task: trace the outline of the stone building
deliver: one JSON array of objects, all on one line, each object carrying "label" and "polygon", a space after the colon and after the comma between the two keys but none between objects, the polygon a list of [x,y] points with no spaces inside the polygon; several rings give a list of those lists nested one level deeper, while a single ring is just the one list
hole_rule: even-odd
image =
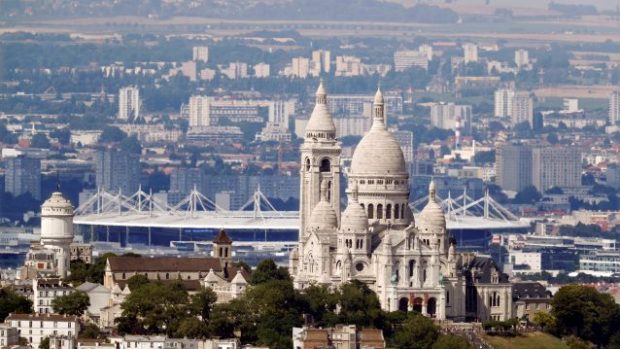
[{"label": "stone building", "polygon": [[346,174],[348,205],[344,211],[340,211],[340,144],[335,138],[336,130],[326,105],[327,96],[322,83],[316,92],[316,104],[305,131],[305,141],[301,148],[300,201],[301,222],[299,244],[290,256],[290,269],[296,288],[302,289],[314,284],[336,286],[356,279],[365,283],[376,293],[384,310],[418,311],[425,315],[440,319],[468,320],[505,319],[512,317],[511,286],[508,279],[490,259],[457,254],[454,240],[448,235],[444,212],[436,197],[436,187],[432,180],[429,186],[429,200],[416,222],[408,205],[410,191],[408,170],[401,147],[385,126],[384,100],[381,91],[377,91],[374,101],[373,124],[356,148],[349,170]]}]

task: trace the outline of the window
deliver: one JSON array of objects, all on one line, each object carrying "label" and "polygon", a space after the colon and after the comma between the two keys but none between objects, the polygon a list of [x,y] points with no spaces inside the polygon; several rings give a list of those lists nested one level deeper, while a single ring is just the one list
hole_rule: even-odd
[{"label": "window", "polygon": [[322,160],[321,161],[320,166],[319,170],[321,171],[319,172],[330,172],[331,168],[330,160],[326,158]]},{"label": "window", "polygon": [[392,206],[391,204],[387,204],[386,207],[386,219],[391,219],[392,217]]},{"label": "window", "polygon": [[306,171],[309,171],[310,169],[310,159],[308,158],[306,158],[305,163],[305,167]]},{"label": "window", "polygon": [[165,278],[168,279],[169,279],[169,273],[166,273]]},{"label": "window", "polygon": [[382,204],[378,204],[377,207],[377,219],[383,219],[383,206]]},{"label": "window", "polygon": [[374,217],[374,208],[373,204],[368,204],[368,217],[369,219],[373,219]]},{"label": "window", "polygon": [[395,219],[399,219],[399,204],[396,204],[394,208],[394,217]]}]

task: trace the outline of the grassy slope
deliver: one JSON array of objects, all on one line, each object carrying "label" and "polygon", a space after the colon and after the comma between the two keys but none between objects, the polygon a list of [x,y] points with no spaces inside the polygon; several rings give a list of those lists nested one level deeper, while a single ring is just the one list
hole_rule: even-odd
[{"label": "grassy slope", "polygon": [[532,348],[541,349],[568,349],[568,347],[559,339],[551,335],[539,332],[534,332],[522,336],[510,338],[510,337],[484,336],[488,343],[492,345],[494,349],[534,349]]}]

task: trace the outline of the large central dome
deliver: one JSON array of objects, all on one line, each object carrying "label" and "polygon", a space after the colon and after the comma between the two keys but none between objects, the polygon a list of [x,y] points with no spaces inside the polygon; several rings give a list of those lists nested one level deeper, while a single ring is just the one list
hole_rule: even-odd
[{"label": "large central dome", "polygon": [[374,102],[376,107],[378,105],[382,107],[376,110],[372,126],[368,133],[362,138],[355,151],[352,159],[351,168],[351,173],[357,175],[397,175],[408,174],[404,157],[401,146],[390,132],[386,129],[382,113],[383,109],[383,97],[380,91],[377,91]]}]

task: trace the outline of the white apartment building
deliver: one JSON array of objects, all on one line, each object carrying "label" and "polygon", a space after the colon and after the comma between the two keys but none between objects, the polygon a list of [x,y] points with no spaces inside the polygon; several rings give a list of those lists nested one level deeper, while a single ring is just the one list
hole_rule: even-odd
[{"label": "white apartment building", "polygon": [[[394,51],[394,63],[395,71],[403,71],[410,68],[414,67],[418,67],[424,69],[428,69],[428,53],[421,50],[416,51],[414,50],[403,50],[399,51]],[[432,46],[431,48],[431,57],[432,55]]]},{"label": "white apartment building", "polygon": [[194,128],[198,128],[203,127],[210,126],[210,122],[209,99],[207,96],[191,96],[189,102],[189,127]]},{"label": "white apartment building", "polygon": [[327,50],[316,50],[312,52],[312,60],[316,68],[318,69],[319,73],[329,73],[331,69],[331,52]]},{"label": "white apartment building", "polygon": [[[531,273],[538,273],[542,271],[542,254],[539,252],[525,252],[517,250],[510,252],[510,261],[513,266],[513,271],[517,272],[520,271]],[[529,269],[518,269],[517,266],[527,266]]]},{"label": "white apartment building", "polygon": [[580,255],[579,260],[579,271],[592,274],[597,274],[599,273],[608,275],[613,274],[620,273],[620,251],[596,251],[586,255]]},{"label": "white apartment building", "polygon": [[262,62],[253,66],[254,73],[254,77],[259,78],[266,78],[270,76],[270,65]]},{"label": "white apartment building", "polygon": [[438,128],[456,130],[457,125],[457,121],[460,122],[460,129],[467,132],[471,129],[472,107],[471,105],[457,105],[453,103],[435,103],[431,105],[431,125]]},{"label": "white apartment building", "polygon": [[302,57],[295,57],[297,58],[292,58],[291,71],[291,75],[294,77],[303,78],[307,78],[310,73],[310,61],[308,58]]},{"label": "white apartment building", "polygon": [[564,98],[563,101],[563,111],[567,113],[575,113],[580,111],[579,106],[579,100],[576,98]]},{"label": "white apartment building", "polygon": [[208,340],[192,339],[169,338],[166,336],[149,336],[127,335],[123,337],[110,337],[110,342],[115,345],[117,349],[142,349],[165,348],[207,349],[237,349],[242,348],[238,339],[206,339]]},{"label": "white apartment building", "polygon": [[226,67],[220,67],[220,73],[232,80],[239,79],[248,78],[248,67],[247,63],[237,62],[232,62]]},{"label": "white apartment building", "polygon": [[18,345],[19,341],[18,329],[10,326],[8,323],[0,323],[0,348],[3,348],[15,345]]},{"label": "white apartment building", "polygon": [[35,313],[54,313],[52,305],[52,301],[57,297],[69,295],[75,291],[72,287],[64,283],[58,279],[33,279],[33,305]]},{"label": "white apartment building", "polygon": [[515,125],[526,121],[529,122],[530,126],[533,126],[533,99],[529,91],[520,91],[516,92],[513,98],[512,103],[511,121],[513,125]]},{"label": "white apartment building", "polygon": [[424,44],[419,46],[418,51],[426,55],[428,61],[431,61],[433,58],[433,48],[432,46],[427,44]]},{"label": "white apartment building", "polygon": [[515,91],[513,89],[503,88],[495,91],[494,96],[494,117],[510,117],[512,114],[512,105],[513,99],[515,95]]},{"label": "white apartment building", "polygon": [[478,62],[478,47],[476,44],[470,43],[466,43],[462,45],[463,51],[463,62],[466,64],[474,62]]},{"label": "white apartment building", "polygon": [[351,77],[355,76],[359,76],[363,74],[363,65],[360,58],[352,56],[336,56],[336,65],[335,76]]},{"label": "white apartment building", "polygon": [[38,348],[42,340],[47,337],[54,336],[76,337],[80,330],[80,324],[77,316],[69,316],[54,314],[11,314],[5,319],[5,323],[10,324],[10,326],[17,329],[19,337],[25,338],[33,348]]},{"label": "white apartment building", "polygon": [[516,66],[520,69],[526,67],[528,67],[530,63],[529,57],[529,53],[527,50],[523,49],[519,49],[515,51],[515,55],[514,59]]},{"label": "white apartment building", "polygon": [[194,61],[201,61],[205,63],[209,62],[208,61],[209,55],[209,50],[208,46],[197,46],[193,47],[193,56],[192,56]]},{"label": "white apartment building", "polygon": [[140,113],[140,104],[139,89],[136,87],[124,87],[119,90],[119,106],[118,119],[124,120],[135,119],[139,117]]},{"label": "white apartment building", "polygon": [[620,122],[620,90],[616,90],[611,93],[609,100],[609,122],[611,125],[615,125],[619,120]]}]

